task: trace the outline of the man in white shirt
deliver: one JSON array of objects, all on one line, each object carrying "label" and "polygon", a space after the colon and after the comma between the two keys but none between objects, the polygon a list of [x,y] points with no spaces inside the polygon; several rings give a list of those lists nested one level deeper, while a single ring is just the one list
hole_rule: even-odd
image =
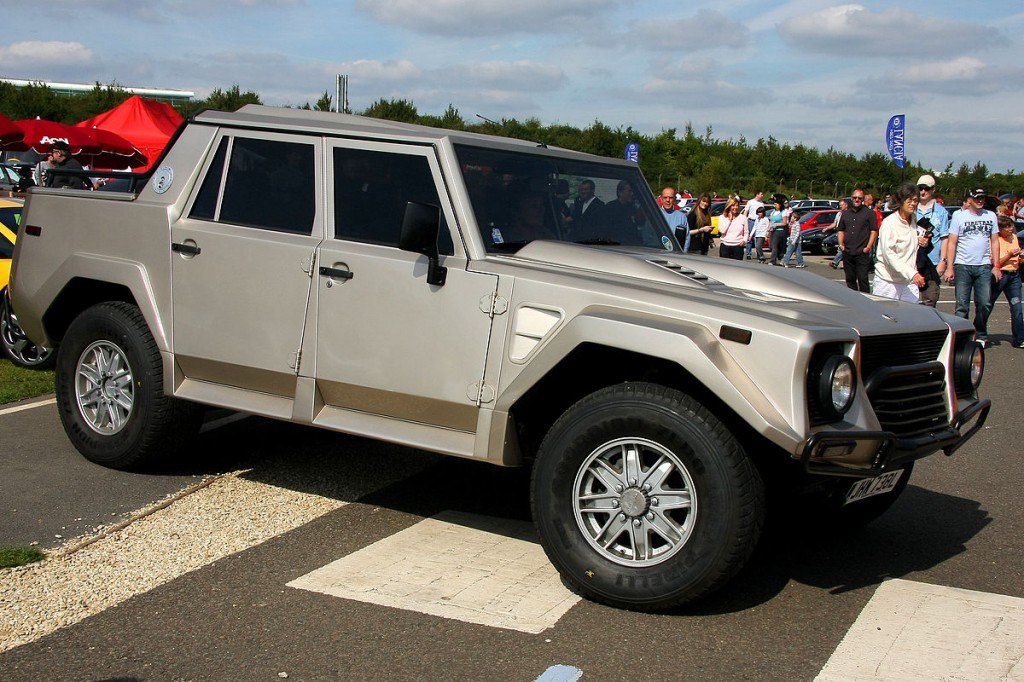
[{"label": "man in white shirt", "polygon": [[946,282],[953,282],[955,286],[956,304],[955,314],[967,320],[972,294],[974,299],[976,340],[982,347],[989,347],[987,321],[992,307],[991,294],[991,285],[993,278],[998,281],[1002,274],[999,265],[998,225],[996,214],[985,209],[986,191],[979,187],[969,191],[968,198],[963,209],[954,214],[949,226],[949,235],[944,243],[938,271]]}]

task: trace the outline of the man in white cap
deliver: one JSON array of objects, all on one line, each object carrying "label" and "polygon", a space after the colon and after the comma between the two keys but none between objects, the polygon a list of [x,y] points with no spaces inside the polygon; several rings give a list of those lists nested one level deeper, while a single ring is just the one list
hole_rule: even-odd
[{"label": "man in white cap", "polygon": [[950,223],[949,232],[938,269],[945,281],[955,284],[956,304],[955,315],[968,320],[971,298],[974,297],[976,340],[983,348],[989,346],[987,323],[992,306],[991,291],[992,281],[998,282],[1002,275],[999,263],[999,240],[996,214],[986,209],[986,193],[985,188],[977,187],[968,191],[965,207],[956,213]]},{"label": "man in white cap", "polygon": [[[919,203],[916,212],[917,221],[927,217],[933,227],[931,235],[932,249],[926,254],[935,266],[939,266],[944,242],[948,235],[949,229],[949,215],[945,208],[936,201],[935,194],[936,181],[931,174],[924,174],[916,181],[919,195]],[[938,283],[929,281],[929,286],[921,292],[922,301],[933,307],[938,302],[940,294]],[[946,268],[941,268],[937,270],[941,276]],[[927,244],[919,244],[924,249]]]}]

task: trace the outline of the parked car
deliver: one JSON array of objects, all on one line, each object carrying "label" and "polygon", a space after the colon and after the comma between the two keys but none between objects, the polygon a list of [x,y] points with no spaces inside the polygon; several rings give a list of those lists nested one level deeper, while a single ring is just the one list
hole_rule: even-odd
[{"label": "parked car", "polygon": [[823,255],[834,256],[838,253],[838,232],[833,231],[823,236],[820,243]]},{"label": "parked car", "polygon": [[802,216],[799,221],[802,232],[802,245],[804,250],[814,254],[824,253],[821,242],[830,233],[823,231],[834,223],[838,210],[816,210],[810,211]]},{"label": "parked car", "polygon": [[790,202],[790,206],[793,210],[802,211],[821,209],[839,209],[839,201],[830,199],[805,199]]},{"label": "parked car", "polygon": [[56,355],[49,349],[38,347],[27,338],[19,325],[11,305],[8,287],[14,247],[23,206],[23,201],[15,199],[0,199],[0,344],[3,354],[15,364],[23,367],[41,369],[52,367]]}]

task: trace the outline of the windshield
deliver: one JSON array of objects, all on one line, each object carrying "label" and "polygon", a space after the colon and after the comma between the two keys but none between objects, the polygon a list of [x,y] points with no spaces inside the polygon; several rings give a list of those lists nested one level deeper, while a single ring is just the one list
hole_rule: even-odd
[{"label": "windshield", "polygon": [[625,245],[677,251],[681,249],[638,168],[534,154],[457,145],[456,150],[477,223],[490,253],[512,253],[534,240],[550,240],[596,245]]}]

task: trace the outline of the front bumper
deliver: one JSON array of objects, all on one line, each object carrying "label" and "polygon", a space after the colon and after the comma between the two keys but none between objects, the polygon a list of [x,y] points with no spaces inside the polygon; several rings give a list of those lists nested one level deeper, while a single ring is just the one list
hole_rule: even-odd
[{"label": "front bumper", "polygon": [[[801,464],[808,473],[863,478],[874,477],[910,462],[927,456],[939,450],[950,456],[965,443],[985,424],[992,402],[986,398],[971,405],[958,413],[949,427],[926,435],[908,438],[900,437],[890,431],[864,432],[821,432],[813,434],[805,444],[800,457]],[[876,452],[867,464],[860,465],[841,460],[866,442],[878,444]],[[965,432],[960,431],[973,421]]]}]

